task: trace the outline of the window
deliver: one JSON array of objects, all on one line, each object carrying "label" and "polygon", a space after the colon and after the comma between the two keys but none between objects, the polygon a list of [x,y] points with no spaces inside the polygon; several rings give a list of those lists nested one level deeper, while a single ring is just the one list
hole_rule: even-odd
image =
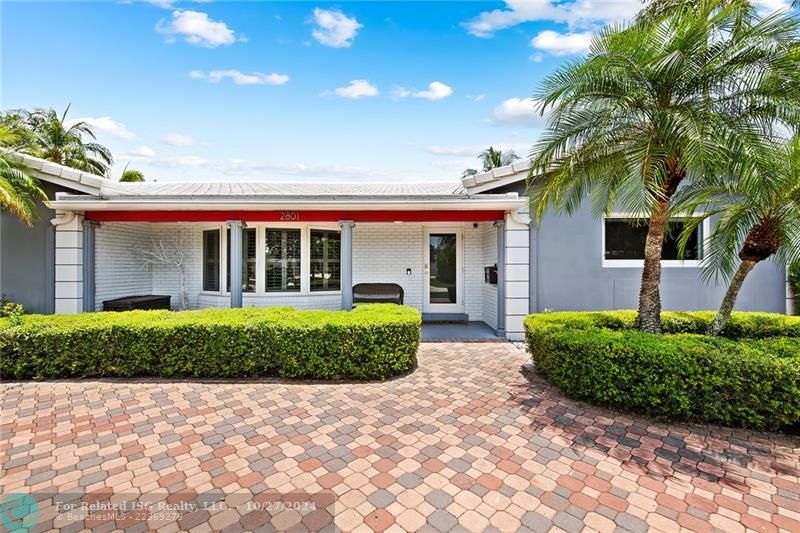
[{"label": "window", "polygon": [[275,229],[267,228],[266,232],[265,255],[265,291],[270,292],[299,292],[301,288],[301,229]]},{"label": "window", "polygon": [[220,285],[220,230],[208,230],[203,232],[203,290],[213,292],[219,291]]},{"label": "window", "polygon": [[[243,292],[255,292],[256,288],[256,228],[242,228],[242,288]],[[230,228],[227,231],[227,264],[230,265]],[[227,275],[226,290],[230,292],[230,266],[227,270]]]},{"label": "window", "polygon": [[340,231],[311,230],[310,235],[310,291],[333,291],[340,290],[340,250],[341,246]]},{"label": "window", "polygon": [[[605,221],[605,242],[604,259],[608,261],[635,260],[643,260],[646,237],[648,229],[648,220],[626,217],[607,217]],[[669,221],[662,252],[662,260],[680,261],[685,260],[702,260],[703,228],[700,224],[687,242],[682,259],[679,255],[679,239],[686,225],[686,221],[678,220]]]}]

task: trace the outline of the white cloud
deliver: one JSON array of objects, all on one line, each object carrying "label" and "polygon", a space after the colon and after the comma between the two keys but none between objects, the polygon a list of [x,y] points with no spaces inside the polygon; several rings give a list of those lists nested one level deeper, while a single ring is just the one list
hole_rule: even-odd
[{"label": "white cloud", "polygon": [[170,40],[174,40],[176,36],[182,36],[187,43],[212,48],[220,46],[233,44],[237,39],[235,32],[227,26],[225,22],[212,20],[206,13],[188,10],[174,10],[172,14],[172,19],[168,22],[162,20],[155,26],[158,32],[168,36]]},{"label": "white cloud", "polygon": [[596,0],[577,0],[571,1],[541,0],[537,1],[523,0],[506,0],[506,8],[482,12],[477,17],[462,24],[471,35],[484,38],[492,37],[498,31],[531,21],[551,21],[566,24],[571,28],[588,28],[613,22],[631,19],[644,5],[640,0],[608,0],[600,2]]},{"label": "white cloud", "polygon": [[246,73],[236,70],[231,69],[227,70],[216,70],[207,72],[196,70],[190,72],[191,79],[204,79],[212,83],[217,83],[226,78],[231,79],[235,85],[283,85],[289,81],[289,76],[275,73],[265,74],[258,72]]},{"label": "white cloud", "polygon": [[173,146],[189,146],[193,145],[198,144],[196,140],[192,137],[188,135],[177,133],[171,132],[173,133],[167,133],[162,135],[160,139],[162,143],[167,144]]},{"label": "white cloud", "polygon": [[125,140],[131,140],[136,138],[136,134],[130,131],[125,124],[119,122],[106,115],[102,117],[86,117],[77,119],[72,123],[84,122],[90,126],[95,133],[100,132],[104,133],[113,137]]},{"label": "white cloud", "polygon": [[529,60],[535,63],[540,63],[542,62],[544,58],[543,54],[539,53],[537,53],[530,56],[529,55]]},{"label": "white cloud", "polygon": [[413,96],[418,98],[422,98],[430,100],[440,100],[448,97],[453,94],[453,89],[449,86],[443,83],[436,81],[430,83],[427,90],[415,92]]},{"label": "white cloud", "polygon": [[432,154],[440,156],[472,156],[473,160],[477,158],[479,154],[491,146],[504,152],[513,151],[520,156],[527,153],[532,145],[521,143],[495,142],[490,142],[483,145],[461,145],[451,146],[433,145],[425,147],[425,151]]},{"label": "white cloud", "polygon": [[155,151],[151,148],[147,146],[140,146],[129,151],[129,155],[134,157],[151,158],[155,156]]},{"label": "white cloud", "polygon": [[791,9],[791,2],[787,0],[756,0],[753,2],[760,16],[766,16],[778,11],[787,11]]},{"label": "white cloud", "polygon": [[481,94],[473,96],[474,95],[468,95],[465,97],[473,102],[479,102],[484,100],[486,95],[482,94]]},{"label": "white cloud", "polygon": [[358,22],[355,17],[348,17],[340,11],[335,9],[328,10],[319,8],[315,8],[313,12],[313,20],[315,27],[312,31],[312,37],[323,45],[337,48],[350,47],[359,30],[364,26]]},{"label": "white cloud", "polygon": [[544,30],[531,39],[530,46],[536,49],[545,51],[557,56],[580,54],[588,51],[593,36],[592,32],[561,33],[550,30]]},{"label": "white cloud", "polygon": [[336,88],[333,92],[338,96],[350,99],[359,99],[363,97],[368,97],[377,96],[379,92],[377,87],[366,80],[351,80],[347,86]]},{"label": "white cloud", "polygon": [[496,107],[494,110],[492,119],[495,124],[506,126],[516,126],[536,128],[543,128],[546,124],[547,116],[541,116],[537,108],[537,102],[531,98],[520,99],[515,97],[506,100]]},{"label": "white cloud", "polygon": [[395,87],[392,92],[392,97],[398,99],[410,97],[421,98],[434,101],[446,98],[453,94],[453,89],[449,86],[438,81],[435,81],[430,83],[427,90],[412,90],[402,87]]}]

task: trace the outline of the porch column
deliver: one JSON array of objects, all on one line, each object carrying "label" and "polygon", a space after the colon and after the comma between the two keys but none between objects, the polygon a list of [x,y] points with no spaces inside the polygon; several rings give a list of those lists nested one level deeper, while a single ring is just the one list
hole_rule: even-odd
[{"label": "porch column", "polygon": [[537,292],[537,256],[536,252],[537,240],[537,227],[532,217],[529,226],[529,233],[528,266],[529,270],[528,275],[528,284],[529,292],[528,297],[529,301],[528,310],[529,314],[538,312]]},{"label": "porch column", "polygon": [[499,220],[494,223],[497,233],[497,335],[505,336],[505,314],[506,294],[505,283],[506,279],[505,264],[505,220]]},{"label": "porch column", "polygon": [[83,280],[82,287],[82,312],[91,312],[95,311],[95,296],[96,292],[95,277],[95,229],[100,225],[96,222],[86,220],[82,220],[82,276]]},{"label": "porch column", "polygon": [[352,246],[354,221],[350,220],[343,220],[338,222],[341,229],[341,250],[340,267],[341,271],[340,275],[341,285],[341,306],[343,310],[351,310],[353,306],[353,301],[352,288],[353,284],[352,267]]},{"label": "porch column", "polygon": [[228,266],[228,271],[230,274],[230,308],[242,308],[242,235],[245,224],[239,220],[229,220],[226,224],[230,230],[230,240],[229,244],[230,254],[230,262]]}]

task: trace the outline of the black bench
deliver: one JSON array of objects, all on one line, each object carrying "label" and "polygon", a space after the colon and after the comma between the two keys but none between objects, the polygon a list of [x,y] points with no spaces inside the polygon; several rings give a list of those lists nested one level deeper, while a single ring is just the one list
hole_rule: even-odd
[{"label": "black bench", "polygon": [[103,301],[103,311],[149,310],[147,309],[170,309],[170,304],[171,296],[167,295],[137,295]]},{"label": "black bench", "polygon": [[394,303],[399,305],[403,305],[404,291],[400,285],[393,283],[360,283],[353,286],[353,303]]}]

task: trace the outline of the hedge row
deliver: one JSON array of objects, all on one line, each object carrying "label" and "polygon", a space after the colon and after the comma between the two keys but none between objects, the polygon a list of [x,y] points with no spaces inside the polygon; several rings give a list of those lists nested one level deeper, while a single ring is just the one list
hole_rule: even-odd
[{"label": "hedge row", "polygon": [[383,379],[415,369],[421,318],[415,309],[390,304],[358,306],[354,311],[300,311],[289,308],[255,308],[175,312],[165,311],[140,311],[70,315],[26,315],[19,326],[0,318],[0,376],[6,379],[34,379],[113,376],[202,377],[225,378],[267,376],[322,379]]},{"label": "hedge row", "polygon": [[632,329],[635,312],[623,311],[602,313],[553,313],[529,316],[525,321],[527,341],[536,367],[552,383],[569,396],[589,402],[639,412],[655,417],[760,429],[779,430],[800,423],[800,318],[760,313],[734,313],[725,338],[714,338],[698,334],[706,329],[714,313],[663,313],[664,335],[642,333]]}]

